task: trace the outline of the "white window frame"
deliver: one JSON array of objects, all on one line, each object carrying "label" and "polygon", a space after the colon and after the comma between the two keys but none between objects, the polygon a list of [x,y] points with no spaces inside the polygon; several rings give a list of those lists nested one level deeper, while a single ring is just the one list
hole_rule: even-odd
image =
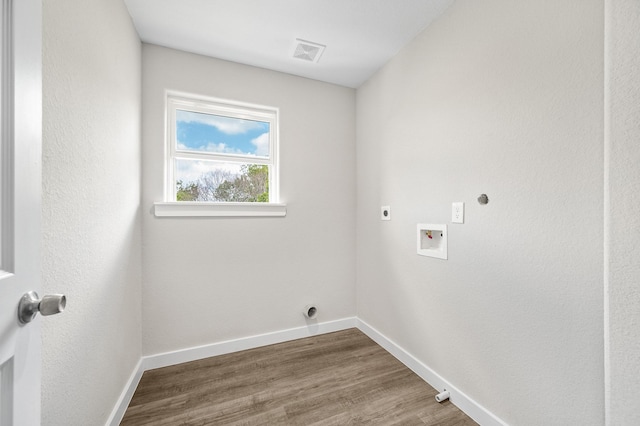
[{"label": "white window frame", "polygon": [[[278,108],[174,92],[166,92],[166,113],[164,202],[154,202],[155,216],[286,216],[286,205],[279,203],[279,165],[278,161],[279,147],[279,136]],[[196,159],[265,165],[269,165],[269,202],[245,202],[241,203],[219,202],[192,202],[176,201],[175,163],[177,159]],[[182,110],[269,123],[269,158],[256,156],[221,153],[198,152],[177,149],[176,137],[176,110]]]}]

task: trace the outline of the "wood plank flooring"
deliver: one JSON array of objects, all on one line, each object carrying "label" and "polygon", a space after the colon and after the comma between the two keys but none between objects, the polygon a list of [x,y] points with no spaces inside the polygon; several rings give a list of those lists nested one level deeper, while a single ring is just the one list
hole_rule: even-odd
[{"label": "wood plank flooring", "polygon": [[148,371],[143,376],[121,423],[126,426],[153,425],[353,425],[359,424],[468,426],[477,424],[449,402],[437,403],[434,398],[437,391],[356,328],[337,332]]}]

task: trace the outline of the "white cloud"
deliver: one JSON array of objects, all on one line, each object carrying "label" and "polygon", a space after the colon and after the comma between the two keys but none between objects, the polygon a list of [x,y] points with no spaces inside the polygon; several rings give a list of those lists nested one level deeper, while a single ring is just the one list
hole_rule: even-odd
[{"label": "white cloud", "polygon": [[176,180],[181,180],[186,183],[189,182],[195,182],[204,174],[216,169],[220,169],[228,172],[234,175],[239,175],[241,171],[241,164],[212,162],[200,161],[178,160],[176,170]]},{"label": "white cloud", "polygon": [[178,140],[177,147],[178,150],[191,151],[196,151],[218,153],[222,153],[243,155],[247,155],[250,153],[246,153],[239,149],[227,146],[225,143],[218,143],[210,142],[206,145],[203,145],[195,147],[190,147],[179,141]]},{"label": "white cloud", "polygon": [[225,117],[221,116],[191,112],[179,110],[179,116],[178,121],[185,122],[197,122],[215,127],[220,131],[227,134],[241,134],[246,133],[252,130],[263,128],[264,123],[256,121]]},{"label": "white cloud", "polygon": [[269,157],[269,133],[264,133],[259,136],[250,142],[256,147],[255,155],[263,157]]}]

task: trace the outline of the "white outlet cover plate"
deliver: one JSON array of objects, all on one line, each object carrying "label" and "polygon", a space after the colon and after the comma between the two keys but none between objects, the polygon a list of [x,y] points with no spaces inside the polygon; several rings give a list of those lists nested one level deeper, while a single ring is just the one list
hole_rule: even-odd
[{"label": "white outlet cover plate", "polygon": [[462,202],[456,202],[452,203],[452,223],[464,223],[464,203]]}]

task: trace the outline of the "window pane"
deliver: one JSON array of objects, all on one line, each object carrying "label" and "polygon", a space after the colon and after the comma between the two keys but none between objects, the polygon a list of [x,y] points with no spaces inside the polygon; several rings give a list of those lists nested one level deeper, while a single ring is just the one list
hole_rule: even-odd
[{"label": "window pane", "polygon": [[269,158],[269,139],[270,126],[268,122],[263,122],[181,110],[176,110],[176,148],[179,150],[200,152],[219,153],[255,156],[263,158]]},{"label": "window pane", "polygon": [[183,159],[176,159],[176,201],[242,202],[269,202],[269,166],[244,163],[232,163],[212,161]]}]

